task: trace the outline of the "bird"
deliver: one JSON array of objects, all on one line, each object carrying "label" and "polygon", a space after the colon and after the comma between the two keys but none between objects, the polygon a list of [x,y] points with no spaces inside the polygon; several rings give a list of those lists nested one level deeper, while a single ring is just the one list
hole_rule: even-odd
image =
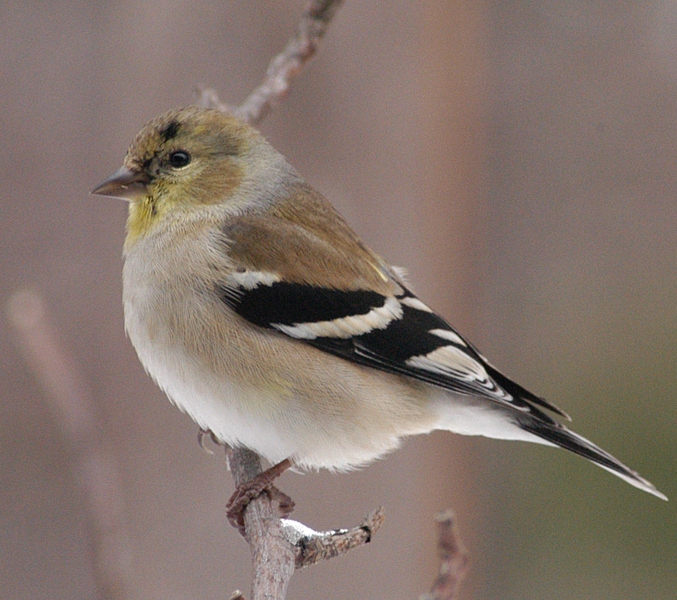
[{"label": "bird", "polygon": [[507,377],[412,291],[401,269],[391,266],[365,245],[332,204],[300,175],[257,129],[223,110],[190,106],[165,112],[145,125],[132,141],[121,168],[95,188],[92,193],[129,201],[123,256],[123,297],[125,330],[143,366],[171,401],[220,443],[250,449],[273,464],[293,464],[296,469],[346,471],[363,466],[397,447],[404,437],[438,430],[556,446],[576,453],[645,492],[668,499],[647,480],[595,444],[570,430],[562,421],[571,420],[565,412]]}]

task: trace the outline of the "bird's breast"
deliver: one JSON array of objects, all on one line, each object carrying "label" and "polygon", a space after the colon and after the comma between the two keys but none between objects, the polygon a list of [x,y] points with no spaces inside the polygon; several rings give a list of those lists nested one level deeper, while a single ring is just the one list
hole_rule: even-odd
[{"label": "bird's breast", "polygon": [[204,252],[205,242],[185,237],[176,241],[141,239],[125,257],[123,289],[126,330],[145,368],[176,405],[191,416],[202,427],[212,430],[223,442],[247,446],[273,462],[292,456],[302,466],[344,469],[363,464],[396,446],[400,436],[432,430],[437,418],[431,409],[425,386],[406,382],[403,378],[377,372],[330,355],[278,332],[251,325],[231,310],[218,295],[215,283],[227,270],[227,265],[214,269],[214,256]]}]

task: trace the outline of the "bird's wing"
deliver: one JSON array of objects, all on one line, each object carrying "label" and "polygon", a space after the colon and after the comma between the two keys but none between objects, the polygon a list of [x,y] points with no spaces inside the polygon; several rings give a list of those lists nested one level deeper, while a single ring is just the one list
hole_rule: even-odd
[{"label": "bird's wing", "polygon": [[[446,389],[457,394],[479,396],[519,412],[531,414],[548,423],[555,423],[539,407],[566,417],[564,412],[510,380],[486,361],[472,345],[405,287],[395,274],[374,255],[364,253],[365,248],[338,248],[294,223],[270,223],[270,217],[254,217],[241,220],[224,231],[230,254],[236,261],[236,269],[217,287],[220,298],[238,314],[253,325],[273,330],[323,351],[361,365],[404,376]],[[250,249],[246,253],[238,251],[241,244],[251,244],[256,241],[256,259]],[[238,263],[238,256],[247,256]]]}]

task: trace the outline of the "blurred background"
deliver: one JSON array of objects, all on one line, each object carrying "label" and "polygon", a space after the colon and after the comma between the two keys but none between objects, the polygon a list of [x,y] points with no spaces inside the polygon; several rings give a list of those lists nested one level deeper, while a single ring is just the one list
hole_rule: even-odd
[{"label": "blurred background", "polygon": [[[318,530],[356,525],[371,508],[385,504],[388,520],[370,545],[294,576],[288,598],[415,598],[429,588],[437,569],[433,514],[452,505],[472,561],[459,597],[465,600],[671,598],[677,589],[676,372],[677,324],[677,0],[491,0],[347,1],[330,29],[320,54],[261,128],[274,145],[339,208],[363,238],[389,261],[409,268],[412,286],[508,375],[572,413],[575,428],[639,471],[673,500],[665,504],[569,453],[536,446],[440,433],[408,440],[398,452],[355,474],[285,474],[280,485],[297,503],[295,517]],[[227,598],[236,587],[249,592],[249,549],[225,520],[224,506],[234,487],[220,451],[208,456],[196,443],[197,426],[174,408],[144,373],[122,329],[121,256],[126,206],[117,200],[89,196],[89,191],[119,166],[131,138],[146,121],[165,109],[193,102],[196,84],[214,86],[223,101],[238,104],[259,81],[268,62],[294,32],[302,1],[25,1],[0,3],[0,140],[5,153],[0,165],[0,301],[3,307],[0,325],[0,586],[6,599],[96,598],[80,456],[63,436],[45,384],[27,359],[25,335],[11,324],[29,291],[41,295],[55,338],[80,373],[82,393],[94,402],[96,441],[116,458],[132,575],[125,596],[136,599]]]}]

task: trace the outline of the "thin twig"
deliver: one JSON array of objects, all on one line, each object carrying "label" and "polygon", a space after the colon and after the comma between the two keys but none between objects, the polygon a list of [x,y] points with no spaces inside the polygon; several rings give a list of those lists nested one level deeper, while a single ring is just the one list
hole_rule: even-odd
[{"label": "thin twig", "polygon": [[441,562],[438,575],[429,593],[422,595],[419,600],[454,600],[459,585],[468,570],[469,557],[466,549],[460,538],[456,524],[454,513],[450,510],[436,514],[436,522],[438,534],[438,551]]},{"label": "thin twig", "polygon": [[69,353],[51,321],[43,299],[36,291],[16,291],[10,298],[6,307],[8,317],[16,332],[18,344],[26,361],[31,367],[44,390],[60,433],[70,446],[75,457],[75,473],[84,491],[84,503],[87,510],[89,535],[92,543],[94,574],[99,596],[107,600],[120,600],[128,596],[131,576],[131,551],[126,524],[117,464],[114,454],[108,450],[96,422],[95,407],[90,388],[86,383],[78,364]]},{"label": "thin twig", "polygon": [[310,0],[300,20],[297,34],[289,41],[283,51],[270,62],[263,81],[245,100],[239,107],[233,108],[220,102],[215,91],[208,88],[201,89],[200,104],[233,113],[244,121],[254,125],[259,123],[288,93],[291,83],[300,73],[304,66],[316,52],[328,26],[343,0]]},{"label": "thin twig", "polygon": [[359,546],[370,542],[373,535],[378,530],[385,520],[385,513],[383,507],[379,507],[366,516],[360,525],[349,530],[343,529],[326,532],[315,532],[297,522],[289,520],[283,520],[283,529],[286,537],[296,545],[296,568],[301,569],[346,553]]}]

